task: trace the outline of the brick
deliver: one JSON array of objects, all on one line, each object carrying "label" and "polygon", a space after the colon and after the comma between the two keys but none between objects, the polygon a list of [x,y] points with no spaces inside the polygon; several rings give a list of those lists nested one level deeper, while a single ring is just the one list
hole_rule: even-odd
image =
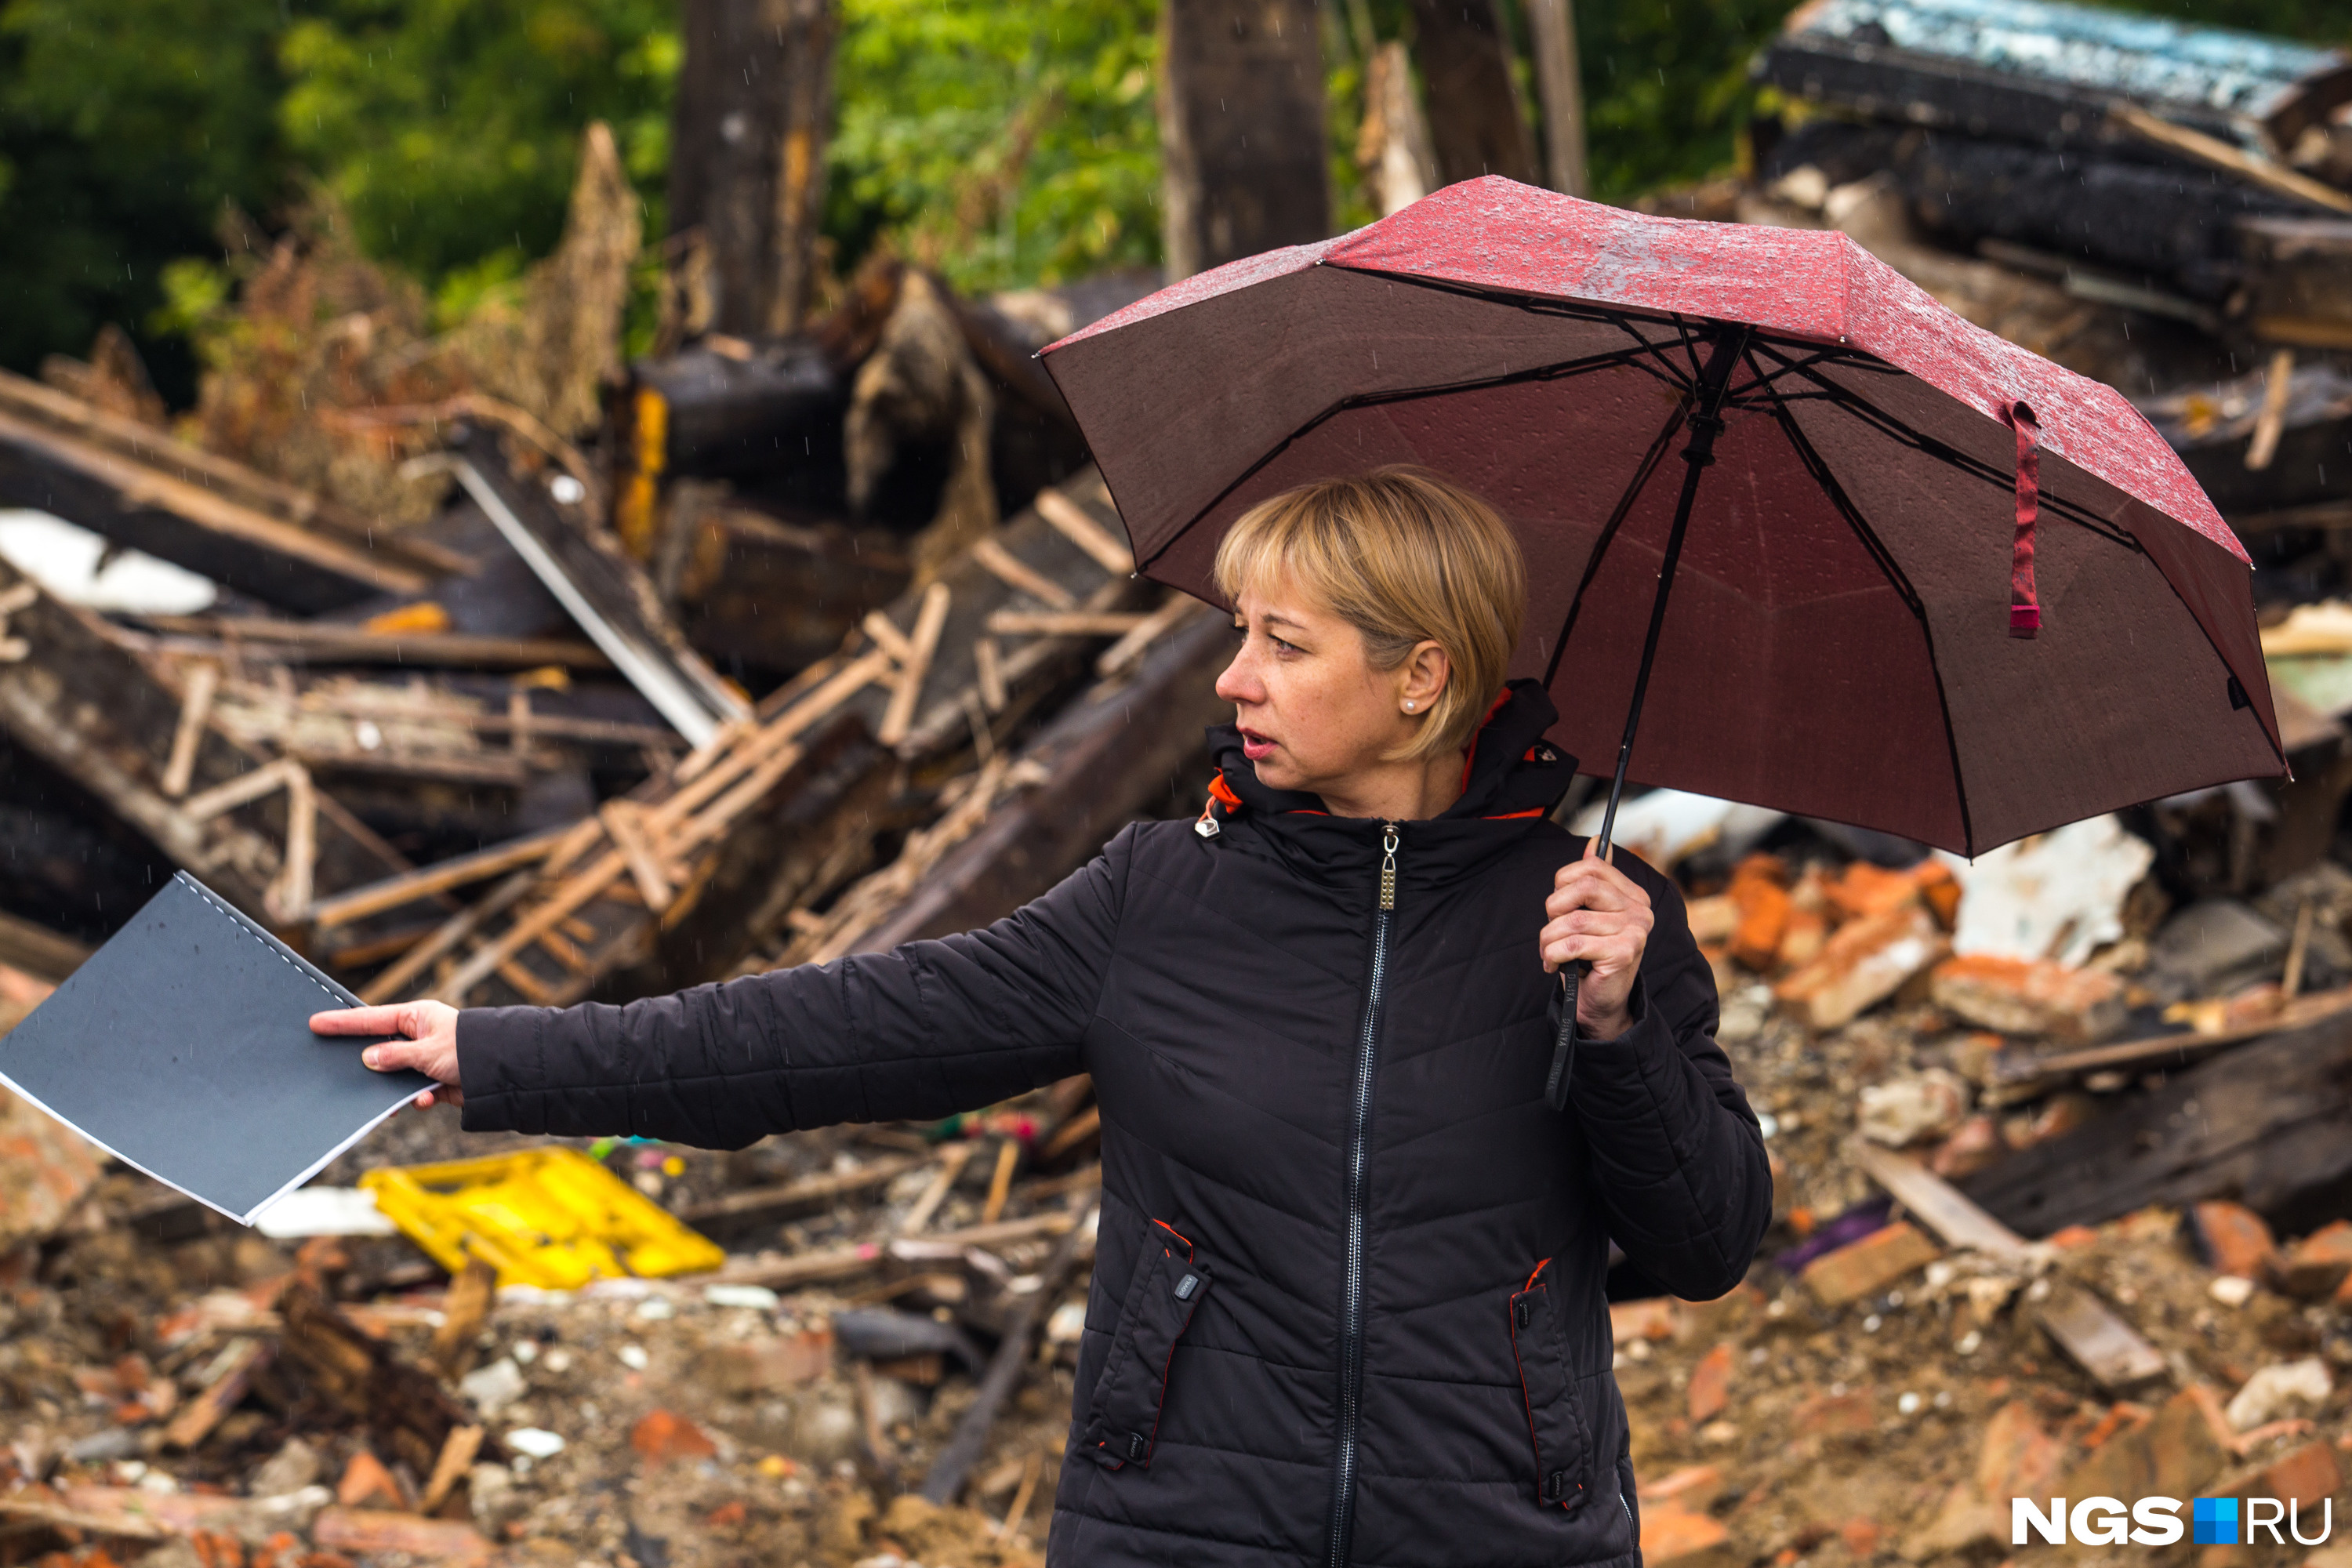
[{"label": "brick", "polygon": [[2027,1402],[2014,1399],[1999,1408],[1985,1426],[1975,1473],[1978,1494],[1983,1499],[2002,1500],[2017,1495],[2047,1496],[2065,1457],[2065,1446],[2044,1427]]},{"label": "brick", "polygon": [[1721,1489],[1722,1477],[1719,1468],[1710,1464],[1685,1466],[1662,1479],[1641,1487],[1639,1494],[1645,1509],[1654,1506],[1676,1506],[1701,1511],[1709,1506]]},{"label": "brick", "polygon": [[1926,910],[1916,904],[1849,922],[1831,938],[1818,957],[1780,983],[1774,993],[1783,1003],[1791,1005],[1812,1028],[1828,1029],[1842,1026],[1873,1005],[1894,994],[1906,982],[1947,956],[1948,942]]},{"label": "brick", "polygon": [[1712,1419],[1727,1406],[1733,1366],[1733,1348],[1729,1342],[1718,1342],[1697,1362],[1692,1372],[1687,1390],[1687,1414],[1694,1426]]},{"label": "brick", "polygon": [[1615,1301],[1609,1304],[1613,1342],[1621,1344],[1638,1338],[1662,1342],[1673,1337],[1679,1322],[1680,1306],[1674,1299],[1662,1297]]},{"label": "brick", "polygon": [[1958,1180],[1985,1168],[2009,1151],[1997,1121],[1990,1115],[1977,1114],[1967,1119],[1935,1150],[1928,1162],[1933,1173],[1948,1180]]},{"label": "brick", "polygon": [[1865,1562],[1874,1555],[1885,1531],[1875,1520],[1859,1516],[1845,1521],[1837,1527],[1836,1534],[1851,1556],[1858,1562]]},{"label": "brick", "polygon": [[384,1510],[352,1509],[335,1506],[321,1510],[312,1528],[313,1542],[321,1548],[357,1556],[398,1552],[439,1563],[464,1565],[487,1565],[492,1558],[492,1543],[468,1524]]},{"label": "brick", "polygon": [[1685,920],[1694,940],[1703,947],[1727,945],[1738,931],[1741,916],[1739,902],[1727,893],[1706,897],[1691,899],[1685,905]]},{"label": "brick", "polygon": [[364,1448],[354,1451],[336,1488],[336,1502],[346,1508],[380,1508],[395,1511],[406,1511],[412,1504],[397,1479],[372,1452]]},{"label": "brick", "polygon": [[830,1370],[834,1357],[834,1341],[830,1329],[803,1331],[792,1335],[775,1335],[710,1346],[696,1359],[696,1376],[716,1393],[737,1396],[782,1392],[817,1381]]},{"label": "brick", "polygon": [[20,1243],[41,1239],[54,1230],[89,1193],[100,1175],[100,1158],[88,1142],[55,1119],[0,1089],[0,1253],[10,1251]]},{"label": "brick", "polygon": [[1738,920],[1729,942],[1730,952],[1738,961],[1760,973],[1768,972],[1775,966],[1790,912],[1790,900],[1785,888],[1762,876],[1744,877],[1735,876],[1728,894],[1738,910]]},{"label": "brick", "polygon": [[1732,1562],[1727,1527],[1707,1514],[1679,1507],[1644,1507],[1641,1516],[1640,1552],[1643,1563],[1651,1564],[1675,1563],[1683,1568],[1714,1568]]},{"label": "brick", "polygon": [[1909,872],[1888,869],[1859,858],[1847,866],[1840,875],[1824,882],[1824,900],[1842,920],[1849,921],[1885,913],[1916,901],[1918,885]]},{"label": "brick", "polygon": [[1937,1005],[1971,1024],[2005,1034],[2043,1036],[2062,1045],[2085,1045],[2105,1037],[2121,1025],[2125,1015],[2124,984],[2117,976],[2104,972],[2072,968],[2045,961],[2028,961],[1990,954],[1973,953],[1951,957],[1937,965],[1930,977],[1930,996]]},{"label": "brick", "polygon": [[2352,1272],[2352,1220],[2338,1219],[2284,1247],[2275,1262],[2274,1278],[2284,1293],[2307,1300],[2320,1299],[2334,1293]]},{"label": "brick", "polygon": [[2252,1494],[2293,1500],[2306,1508],[2336,1495],[2343,1482],[2333,1447],[2326,1440],[2316,1440],[2296,1449],[2264,1468],[2252,1488]]},{"label": "brick", "polygon": [[1962,890],[1951,868],[1939,859],[1931,857],[1914,868],[1914,877],[1921,898],[1944,930],[1950,931],[1955,928]]},{"label": "brick", "polygon": [[1782,964],[1792,969],[1803,967],[1817,959],[1828,942],[1831,929],[1828,920],[1820,910],[1791,910],[1780,943],[1780,958]]},{"label": "brick", "polygon": [[649,1468],[656,1468],[680,1458],[712,1457],[717,1451],[712,1440],[688,1419],[659,1407],[644,1416],[631,1431],[631,1446]]},{"label": "brick", "polygon": [[1801,1271],[1800,1279],[1824,1305],[1836,1305],[1878,1292],[1941,1255],[1938,1247],[1907,1220],[1884,1226],[1846,1246],[1816,1258]]},{"label": "brick", "polygon": [[2130,1429],[2113,1434],[2098,1444],[2068,1475],[2058,1490],[2070,1499],[2092,1496],[2107,1496],[2128,1500],[2144,1495],[2159,1495],[2154,1486],[2155,1464],[2149,1429],[2153,1422],[2145,1422]]},{"label": "brick", "polygon": [[2223,1201],[2211,1201],[2192,1205],[2188,1216],[2190,1237],[2200,1258],[2216,1272],[2257,1280],[2264,1280],[2279,1249],[2272,1232],[2261,1216],[2242,1205]]},{"label": "brick", "polygon": [[1802,1401],[1790,1415],[1791,1435],[1798,1437],[1867,1434],[1875,1426],[1875,1390],[1868,1386],[1838,1394],[1820,1394]]}]

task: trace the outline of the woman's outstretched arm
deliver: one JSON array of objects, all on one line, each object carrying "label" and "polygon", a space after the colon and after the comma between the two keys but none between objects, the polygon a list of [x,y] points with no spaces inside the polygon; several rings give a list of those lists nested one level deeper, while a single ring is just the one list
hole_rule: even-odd
[{"label": "woman's outstretched arm", "polygon": [[701,986],[625,1004],[429,1011],[422,1005],[319,1016],[320,1033],[383,1032],[421,1024],[423,1037],[371,1047],[370,1066],[415,1067],[460,1091],[466,1129],[575,1136],[630,1134],[712,1148],[740,1148],[769,1133],[840,1122],[933,1118],[982,1106],[1081,1070],[1081,1044],[1103,983],[1114,939],[1129,847],[1123,834],[1088,865],[1013,914],[978,931]]}]

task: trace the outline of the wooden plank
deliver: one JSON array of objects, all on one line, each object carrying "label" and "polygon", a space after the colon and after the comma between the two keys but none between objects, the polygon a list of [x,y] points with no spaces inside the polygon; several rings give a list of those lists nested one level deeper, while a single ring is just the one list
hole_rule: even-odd
[{"label": "wooden plank", "polygon": [[1135,563],[1127,545],[1059,489],[1049,488],[1039,492],[1033,502],[1035,512],[1053,527],[1082,550],[1112,576],[1124,576],[1135,571]]},{"label": "wooden plank", "polygon": [[421,592],[430,577],[236,502],[203,487],[0,409],[0,503],[38,508],[121,543],[187,568],[266,603],[311,615],[357,603],[376,595]]},{"label": "wooden plank", "polygon": [[313,661],[517,668],[555,665],[575,669],[610,669],[612,662],[593,646],[573,640],[475,637],[446,633],[423,634],[373,633],[357,627],[243,616],[140,616],[133,618],[159,632],[223,643],[251,643],[269,646],[272,658],[295,658],[306,656]]},{"label": "wooden plank", "polygon": [[971,558],[1018,593],[1025,593],[1053,609],[1066,610],[1075,607],[1076,600],[1067,588],[1022,562],[992,536],[985,536],[971,547]]},{"label": "wooden plank", "polygon": [[1167,602],[1139,620],[1096,660],[1095,674],[1106,679],[1121,674],[1137,663],[1153,642],[1167,635],[1196,613],[1208,609],[1208,605],[1179,591],[1172,591]]},{"label": "wooden plank", "polygon": [[987,617],[987,629],[993,634],[1011,636],[1124,637],[1144,624],[1148,616],[1133,612],[1043,612],[995,611]]},{"label": "wooden plank", "polygon": [[927,586],[921,599],[908,651],[877,736],[882,745],[897,747],[906,737],[931,662],[936,654],[951,601],[951,591],[946,583],[935,582]]},{"label": "wooden plank", "polygon": [[598,810],[607,832],[626,860],[647,908],[656,913],[667,908],[675,894],[643,826],[639,804],[624,798],[606,801]]},{"label": "wooden plank", "polygon": [[197,661],[188,672],[184,703],[162,784],[163,793],[176,799],[186,795],[190,784],[199,742],[206,725],[221,678],[220,667],[209,661]]},{"label": "wooden plank", "polygon": [[2352,214],[2352,196],[2285,165],[2205,132],[2179,125],[2131,104],[2118,104],[2110,110],[2110,120],[2143,140],[2245,180],[2273,193],[2338,214]]},{"label": "wooden plank", "polygon": [[698,1229],[762,1222],[827,1205],[845,1196],[886,1184],[929,1162],[922,1156],[900,1156],[870,1161],[846,1173],[829,1173],[788,1183],[737,1190],[678,1211],[678,1218]]},{"label": "wooden plank", "polygon": [[2342,1214],[2343,1194],[2352,1190],[2352,1142],[2342,1131],[2352,1119],[2352,1013],[2341,1012],[2171,1074],[2161,1089],[2126,1101],[2072,1131],[2015,1152],[1957,1184],[1964,1194],[2003,1223],[2027,1236],[2042,1236],[2071,1223],[2096,1224],[2152,1204],[2180,1206],[2215,1197],[2231,1197],[2258,1211],[2282,1234],[2300,1234]]},{"label": "wooden plank", "polygon": [[546,858],[574,830],[571,826],[510,840],[320,900],[310,914],[313,928],[321,931],[395,909],[432,895],[474,883]]},{"label": "wooden plank", "polygon": [[1937,1235],[1948,1247],[1977,1250],[2005,1261],[2023,1260],[2033,1249],[2032,1244],[1977,1205],[1948,1183],[1912,1159],[1858,1136],[1847,1141],[1847,1159],[1885,1189],[1914,1217]]},{"label": "wooden plank", "polygon": [[2352,1008],[2352,987],[2294,996],[2273,1018],[2205,1034],[2185,1030],[2065,1051],[2032,1055],[1999,1053],[1991,1060],[1992,1079],[1998,1085],[2031,1083],[2105,1069],[2183,1066],[2209,1052],[2290,1029],[2301,1028]]},{"label": "wooden plank", "polygon": [[2087,1289],[2071,1281],[2054,1282],[2049,1299],[2034,1307],[2034,1319],[2065,1353],[2110,1393],[2119,1393],[2168,1373],[2166,1359],[2132,1327]]},{"label": "wooden plank", "polygon": [[5,911],[0,911],[0,963],[39,979],[54,983],[63,981],[88,957],[91,950],[81,942]]}]

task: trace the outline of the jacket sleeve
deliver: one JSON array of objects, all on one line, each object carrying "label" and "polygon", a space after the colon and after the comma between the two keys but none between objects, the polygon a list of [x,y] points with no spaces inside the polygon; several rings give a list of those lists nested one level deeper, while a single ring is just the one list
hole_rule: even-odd
[{"label": "jacket sleeve", "polygon": [[[1734,1077],[1729,1059],[1714,1037],[1718,1014],[1714,973],[1689,932],[1682,896],[1670,879],[1642,868],[1632,872],[1652,896],[1655,921],[1629,1005],[1633,1025],[1614,1040],[1578,1039],[1570,1069],[1569,1113],[1579,1118],[1611,1235],[1632,1263],[1678,1298],[1701,1301],[1723,1295],[1743,1280],[1771,1215],[1772,1183],[1759,1123]],[[1552,1017],[1557,1027],[1561,994],[1555,992]]]},{"label": "jacket sleeve", "polygon": [[840,1122],[935,1118],[990,1104],[1081,1070],[1081,1042],[1108,973],[1130,846],[1124,832],[1089,864],[1014,913],[980,931],[692,988],[623,1005],[466,1009],[458,1016],[457,1042],[465,1129],[572,1136],[630,1134],[705,1147],[739,1149],[768,1134]]}]

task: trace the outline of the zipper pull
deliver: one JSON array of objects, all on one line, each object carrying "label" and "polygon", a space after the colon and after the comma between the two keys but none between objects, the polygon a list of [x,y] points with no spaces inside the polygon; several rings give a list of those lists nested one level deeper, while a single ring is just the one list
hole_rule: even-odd
[{"label": "zipper pull", "polygon": [[1391,822],[1383,825],[1382,850],[1383,856],[1381,873],[1380,910],[1393,910],[1394,904],[1396,871],[1395,856],[1399,840],[1397,824]]}]

